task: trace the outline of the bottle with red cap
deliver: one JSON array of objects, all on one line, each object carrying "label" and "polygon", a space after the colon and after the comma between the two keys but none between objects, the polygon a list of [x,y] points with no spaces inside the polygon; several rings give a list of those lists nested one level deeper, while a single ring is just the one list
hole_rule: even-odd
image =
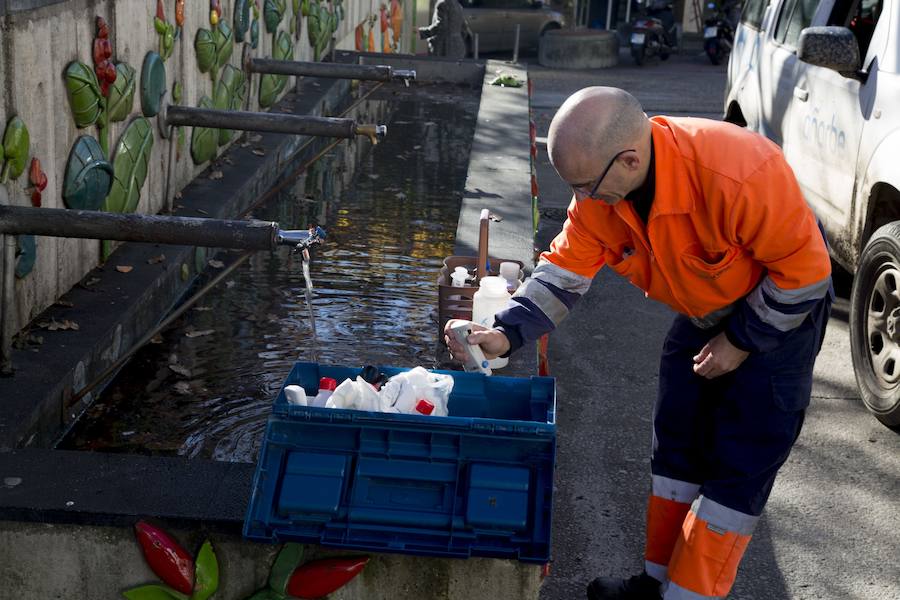
[{"label": "bottle with red cap", "polygon": [[326,377],[321,377],[319,383],[319,389],[317,395],[309,402],[309,406],[316,407],[325,407],[326,402],[331,396],[337,386],[337,382],[334,378]]}]

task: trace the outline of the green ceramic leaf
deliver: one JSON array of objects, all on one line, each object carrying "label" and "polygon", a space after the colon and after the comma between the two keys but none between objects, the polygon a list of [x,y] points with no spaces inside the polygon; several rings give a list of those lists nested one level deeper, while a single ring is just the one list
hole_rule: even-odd
[{"label": "green ceramic leaf", "polygon": [[[317,0],[309,0],[307,27],[308,40],[310,45],[314,50],[314,55],[317,47],[317,41],[319,37],[322,23],[321,22],[321,14],[319,4]],[[314,57],[318,60],[318,56]]]},{"label": "green ceramic leaf", "polygon": [[201,73],[206,73],[212,70],[216,65],[216,49],[212,34],[209,30],[203,29],[199,29],[195,38],[195,52],[197,57],[198,67]]},{"label": "green ceramic leaf", "polygon": [[[213,105],[216,109],[225,110],[239,110],[243,104],[245,93],[245,77],[241,71],[228,63],[223,70],[219,81],[216,85],[214,91]],[[220,129],[218,142],[220,146],[229,142],[233,132],[227,129]]]},{"label": "green ceramic leaf", "polygon": [[[260,79],[260,83],[259,102],[262,107],[268,107],[273,105],[288,83],[288,77],[283,75],[263,74]],[[277,60],[289,60],[293,55],[293,45],[290,36],[284,31],[278,33],[273,50],[273,57]]]},{"label": "green ceramic leaf", "polygon": [[213,38],[215,43],[216,53],[216,65],[220,68],[229,62],[233,49],[233,37],[231,29],[226,22],[221,21],[213,33]]},{"label": "green ceramic leaf", "polygon": [[258,46],[259,40],[259,20],[254,20],[251,25],[250,31],[251,35],[251,48],[255,50]]},{"label": "green ceramic leaf", "polygon": [[310,0],[301,0],[301,12],[302,16],[306,17],[309,16],[310,12],[310,8],[309,4]]},{"label": "green ceramic leaf", "polygon": [[243,42],[246,34],[250,26],[250,2],[247,0],[235,0],[234,9],[233,27],[235,40],[239,42]]},{"label": "green ceramic leaf", "polygon": [[265,0],[263,13],[266,29],[270,33],[276,33],[278,26],[281,21],[286,8],[286,0]]},{"label": "green ceramic leaf", "polygon": [[200,550],[196,559],[195,566],[195,585],[191,600],[206,600],[217,591],[219,582],[219,569],[215,553],[210,542],[206,540]]},{"label": "green ceramic leaf", "polygon": [[160,53],[161,57],[164,61],[171,56],[174,49],[174,45],[176,34],[175,26],[167,23],[165,31],[161,36],[160,41]]},{"label": "green ceramic leaf", "polygon": [[67,93],[77,128],[84,128],[94,124],[100,116],[102,111],[102,95],[99,84],[93,69],[82,63],[76,61],[69,64],[65,72]]},{"label": "green ceramic leaf", "polygon": [[188,600],[187,596],[177,591],[166,586],[153,584],[130,589],[124,592],[122,595],[130,600]]},{"label": "green ceramic leaf", "polygon": [[290,60],[293,56],[293,43],[290,37],[287,33],[282,31],[278,33],[273,49],[273,57],[277,60]]},{"label": "green ceramic leaf", "polygon": [[304,548],[301,544],[291,543],[285,543],[275,560],[271,569],[268,581],[269,588],[281,594],[286,593],[288,583],[292,574],[302,561],[304,556]]},{"label": "green ceramic leaf", "polygon": [[70,153],[66,166],[62,194],[67,208],[85,210],[99,210],[110,190],[113,178],[113,167],[106,159],[96,139],[90,136],[81,136],[76,141]]},{"label": "green ceramic leaf", "polygon": [[24,122],[16,115],[8,122],[3,139],[2,156],[5,160],[0,177],[0,182],[5,183],[8,178],[15,180],[20,176],[25,169],[30,149],[30,138],[28,130]]},{"label": "green ceramic leaf", "polygon": [[166,70],[161,56],[155,52],[151,51],[146,54],[142,65],[141,80],[141,103],[143,115],[147,117],[155,116],[160,112],[162,98],[166,88]]},{"label": "green ceramic leaf", "polygon": [[[218,130],[210,128],[194,127],[192,132],[191,143],[191,153],[194,163],[199,165],[216,157],[218,144]],[[201,108],[213,108],[213,102],[209,97],[203,96],[198,103]]]},{"label": "green ceramic leaf", "polygon": [[28,234],[16,236],[15,267],[15,276],[20,279],[24,278],[33,270],[36,258],[36,245],[35,236]]},{"label": "green ceramic leaf", "polygon": [[117,75],[115,82],[110,87],[107,110],[110,121],[116,122],[125,120],[132,111],[134,94],[136,86],[135,81],[135,71],[131,66],[126,63],[120,63],[115,66]]},{"label": "green ceramic leaf", "polygon": [[137,208],[140,198],[140,193],[147,176],[153,141],[153,131],[150,123],[146,118],[140,117],[130,123],[119,140],[113,162],[114,178],[111,190],[105,201],[104,210],[111,212],[132,213]]},{"label": "green ceramic leaf", "polygon": [[181,82],[174,82],[172,96],[174,103],[179,104],[181,101],[183,93],[183,87]]}]

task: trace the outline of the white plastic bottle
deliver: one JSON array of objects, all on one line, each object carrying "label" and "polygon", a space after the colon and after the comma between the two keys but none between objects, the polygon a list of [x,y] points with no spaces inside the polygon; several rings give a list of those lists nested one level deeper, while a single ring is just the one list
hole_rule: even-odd
[{"label": "white plastic bottle", "polygon": [[[511,295],[507,292],[507,283],[504,278],[495,276],[481,277],[479,290],[475,292],[473,299],[473,322],[489,328],[493,326],[495,314],[506,308]],[[488,362],[490,369],[497,369],[505,367],[508,362],[508,358],[502,358],[498,357]]]},{"label": "white plastic bottle", "polygon": [[518,278],[520,269],[518,263],[508,262],[502,262],[500,265],[500,276],[506,280],[508,292],[512,293],[516,291],[521,282]]},{"label": "white plastic bottle", "polygon": [[451,275],[452,287],[466,287],[466,282],[469,276],[467,269],[463,266],[457,266],[454,271]]}]

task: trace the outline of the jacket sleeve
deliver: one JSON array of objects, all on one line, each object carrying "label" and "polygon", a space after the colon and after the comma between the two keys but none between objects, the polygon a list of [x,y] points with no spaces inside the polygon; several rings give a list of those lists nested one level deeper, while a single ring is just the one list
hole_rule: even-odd
[{"label": "jacket sleeve", "polygon": [[598,239],[590,234],[579,219],[578,206],[573,199],[568,211],[568,216],[562,230],[552,242],[549,251],[542,254],[532,276],[526,279],[512,297],[506,309],[496,315],[494,326],[505,333],[510,342],[510,353],[527,343],[536,340],[546,333],[553,330],[568,314],[578,300],[589,288],[594,275],[604,265],[602,247]]},{"label": "jacket sleeve", "polygon": [[766,274],[750,294],[740,300],[726,325],[725,333],[732,344],[746,351],[763,352],[773,350],[824,301],[833,299],[834,293],[831,281],[831,264],[824,235],[813,213],[806,204],[792,171],[779,152],[769,159],[745,181],[727,218],[726,227],[735,244],[741,246],[766,268]]}]

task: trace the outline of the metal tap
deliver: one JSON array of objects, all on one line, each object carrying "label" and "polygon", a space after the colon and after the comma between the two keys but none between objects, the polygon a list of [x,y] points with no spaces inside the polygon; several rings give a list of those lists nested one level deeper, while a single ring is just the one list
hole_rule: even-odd
[{"label": "metal tap", "polygon": [[386,125],[364,124],[356,126],[355,131],[357,135],[368,136],[373,145],[375,145],[388,134]]},{"label": "metal tap", "polygon": [[415,81],[417,76],[416,75],[416,71],[413,69],[392,69],[392,78],[396,80],[402,80],[407,88],[409,86],[411,81]]}]

